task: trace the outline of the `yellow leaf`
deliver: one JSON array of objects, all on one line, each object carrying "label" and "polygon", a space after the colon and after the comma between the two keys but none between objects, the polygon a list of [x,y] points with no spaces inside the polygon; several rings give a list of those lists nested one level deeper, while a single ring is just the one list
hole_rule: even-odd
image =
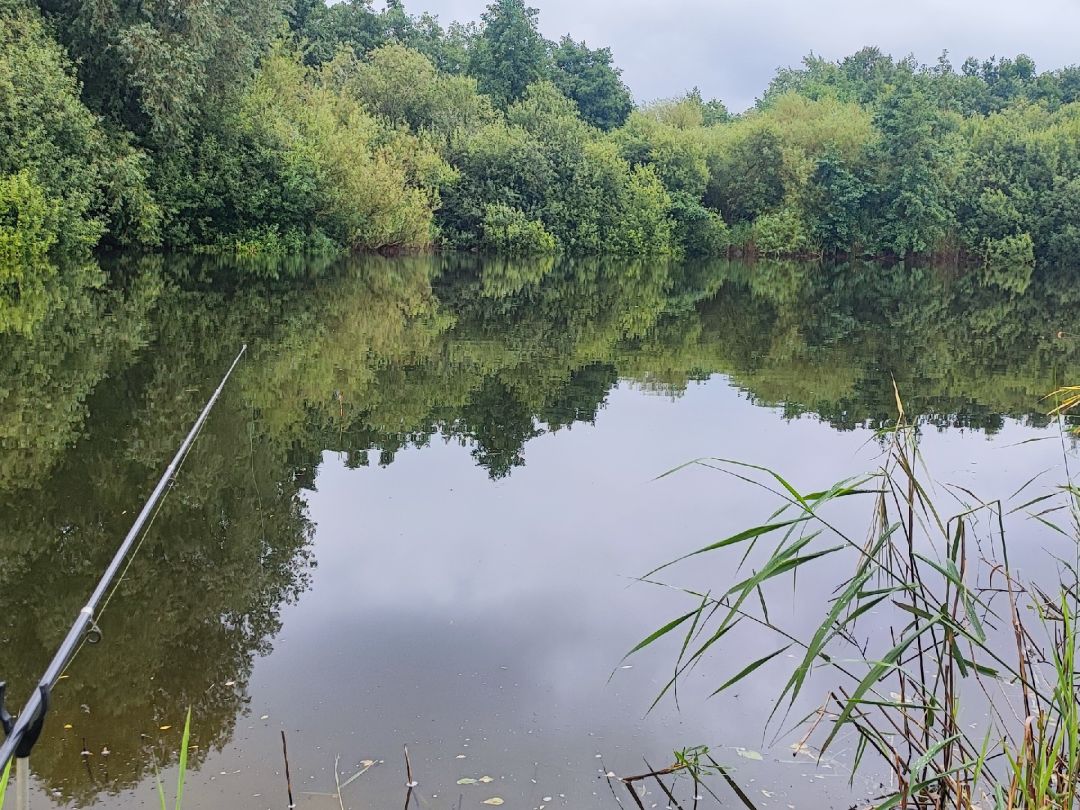
[{"label": "yellow leaf", "polygon": [[159,730],[163,731],[167,731],[173,727],[170,725],[163,725],[159,727]]},{"label": "yellow leaf", "polygon": [[504,804],[504,800],[497,797],[484,800],[483,804],[487,805],[496,806],[500,806]]}]

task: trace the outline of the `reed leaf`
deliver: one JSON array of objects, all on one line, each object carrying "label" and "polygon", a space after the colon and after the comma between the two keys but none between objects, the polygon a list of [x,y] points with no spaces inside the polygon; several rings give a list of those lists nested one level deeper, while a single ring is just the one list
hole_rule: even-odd
[{"label": "reed leaf", "polygon": [[711,694],[710,697],[714,696],[734,685],[742,680],[751,674],[759,668],[774,658],[787,651],[792,646],[789,644],[763,657],[758,659],[745,667],[738,673],[728,680]]},{"label": "reed leaf", "polygon": [[0,776],[0,808],[3,807],[5,797],[10,775],[12,764],[12,760],[9,760],[5,766],[3,773]]},{"label": "reed leaf", "polygon": [[179,770],[175,806],[175,810],[181,810],[183,798],[190,740],[191,722],[191,708],[189,707],[187,713],[182,737],[178,768]]}]

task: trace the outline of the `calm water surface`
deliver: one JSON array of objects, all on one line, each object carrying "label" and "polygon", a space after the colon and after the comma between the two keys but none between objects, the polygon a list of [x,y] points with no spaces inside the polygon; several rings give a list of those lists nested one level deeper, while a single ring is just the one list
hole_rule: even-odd
[{"label": "calm water surface", "polygon": [[[103,642],[83,649],[56,691],[54,712],[32,759],[35,806],[154,807],[153,762],[160,762],[171,785],[185,710],[193,708],[193,751],[185,808],[281,808],[287,804],[279,739],[286,730],[298,807],[333,808],[335,762],[344,780],[370,759],[377,764],[344,791],[345,807],[396,807],[404,802],[403,744],[408,744],[422,808],[469,808],[500,797],[508,808],[618,807],[601,773],[634,773],[670,763],[673,749],[708,743],[760,807],[847,807],[877,787],[860,781],[848,789],[842,749],[821,766],[790,753],[791,737],[760,731],[786,673],[766,669],[730,694],[706,701],[708,692],[774,643],[746,632],[694,671],[673,700],[646,711],[673,670],[672,645],[622,660],[628,649],[665,621],[694,607],[683,593],[634,581],[656,565],[763,519],[775,504],[764,494],[700,466],[656,479],[690,458],[720,456],[775,466],[807,490],[874,467],[882,451],[874,430],[895,419],[893,377],[921,426],[924,453],[935,475],[994,497],[1075,455],[1039,399],[1059,384],[1080,381],[1080,279],[1060,274],[988,278],[977,273],[779,264],[482,263],[464,259],[371,260],[303,271],[303,278],[230,291],[222,282],[235,268],[158,258],[123,262],[121,288],[104,288],[91,267],[59,274],[54,287],[4,313],[0,349],[0,669],[20,704],[208,394],[242,341],[252,345],[101,619]],[[831,582],[827,570],[771,607],[794,629],[816,626]],[[667,583],[703,589],[729,583],[732,558],[702,559],[664,572]]]}]

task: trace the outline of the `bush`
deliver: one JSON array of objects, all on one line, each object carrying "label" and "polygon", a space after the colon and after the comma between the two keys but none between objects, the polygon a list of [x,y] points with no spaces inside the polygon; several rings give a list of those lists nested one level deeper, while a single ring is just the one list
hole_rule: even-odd
[{"label": "bush", "polygon": [[558,245],[556,238],[546,230],[541,222],[528,219],[524,213],[519,210],[503,204],[493,204],[486,207],[483,229],[483,247],[488,250],[509,255],[542,255],[556,252]]},{"label": "bush", "polygon": [[433,242],[433,209],[438,203],[440,186],[451,174],[448,166],[426,141],[377,121],[348,91],[340,75],[356,66],[355,60],[343,57],[318,71],[304,66],[296,55],[279,48],[264,60],[259,73],[217,133],[208,133],[172,158],[163,175],[166,199],[171,202],[170,238],[183,247],[234,245],[241,252],[275,253],[303,249],[324,249],[329,242],[339,249],[371,251],[424,248]]},{"label": "bush", "polygon": [[785,207],[778,211],[763,214],[754,220],[752,231],[754,243],[759,254],[769,256],[797,256],[808,252],[811,248],[808,231],[799,213],[793,209]]},{"label": "bush", "polygon": [[986,282],[1006,290],[1020,293],[1026,290],[1030,283],[1035,261],[1033,240],[1027,232],[997,239],[987,239],[984,248],[984,277]]},{"label": "bush", "polygon": [[44,191],[31,177],[29,172],[25,170],[16,174],[0,178],[0,283],[20,278],[26,266],[42,263],[59,239],[59,227],[62,206],[60,202],[47,196]]},{"label": "bush", "polygon": [[705,207],[696,199],[688,194],[672,194],[671,217],[673,221],[673,240],[685,255],[703,257],[720,255],[729,247],[730,235],[728,227],[717,213]]},{"label": "bush", "polygon": [[575,107],[549,82],[531,86],[521,101],[511,106],[505,122],[493,123],[468,133],[452,145],[449,158],[461,177],[447,192],[439,217],[448,242],[459,249],[490,249],[491,240],[487,237],[489,206],[502,206],[520,212],[525,220],[537,223],[568,253],[625,255],[640,253],[663,253],[671,251],[670,198],[651,166],[634,169],[619,154],[616,145],[581,120]]},{"label": "bush", "polygon": [[[22,3],[0,0],[0,134],[0,177],[5,177],[9,210],[15,194],[28,206],[30,196],[39,193],[49,201],[52,236],[48,245],[62,251],[78,251],[95,247],[107,227],[127,243],[153,244],[156,240],[159,212],[146,187],[146,160],[122,139],[110,137],[80,99],[80,87],[63,49],[49,36],[37,12]],[[10,176],[25,173],[25,178],[13,181]]]},{"label": "bush", "polygon": [[671,200],[664,186],[650,167],[640,167],[633,170],[627,186],[625,212],[615,235],[612,252],[626,254],[663,254],[671,251],[673,242],[673,224],[669,216]]}]

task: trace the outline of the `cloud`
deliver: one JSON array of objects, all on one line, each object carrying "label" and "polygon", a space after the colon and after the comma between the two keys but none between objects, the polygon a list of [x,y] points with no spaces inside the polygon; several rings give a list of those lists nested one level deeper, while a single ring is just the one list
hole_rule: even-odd
[{"label": "cloud", "polygon": [[[1080,4],[1069,0],[1032,0],[1023,4],[1008,0],[911,0],[905,3],[885,3],[878,0],[765,0],[737,2],[717,0],[531,0],[540,10],[541,31],[551,39],[569,33],[593,46],[611,46],[626,81],[639,101],[674,96],[698,85],[706,97],[718,97],[735,110],[745,109],[762,92],[778,66],[796,65],[810,51],[830,59],[839,59],[869,44],[901,58],[911,52],[922,62],[933,62],[944,49],[958,66],[968,55],[983,58],[1027,53],[1044,71],[1076,62],[1075,39],[1080,27]],[[416,0],[406,5],[413,14],[428,10],[446,20],[477,20],[487,4],[484,0]]]}]

